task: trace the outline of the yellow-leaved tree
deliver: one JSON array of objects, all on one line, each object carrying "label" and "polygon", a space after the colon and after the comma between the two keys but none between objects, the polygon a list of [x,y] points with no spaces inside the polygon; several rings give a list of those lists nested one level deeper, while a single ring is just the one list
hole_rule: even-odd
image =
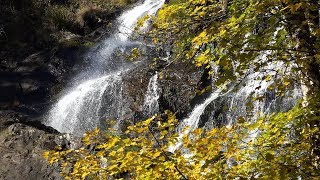
[{"label": "yellow-leaved tree", "polygon": [[[182,138],[178,138],[178,134],[172,132],[177,121],[172,113],[166,111],[167,117],[165,121],[156,116],[128,127],[127,131],[121,134],[111,130],[104,132],[97,130],[87,133],[83,139],[83,147],[78,149],[60,150],[49,151],[44,154],[50,163],[58,163],[62,169],[62,175],[67,179],[106,179],[110,178],[119,179],[195,179],[233,179],[237,178],[254,179],[294,179],[298,177],[305,179],[316,179],[320,177],[319,164],[319,157],[314,153],[312,136],[319,133],[319,128],[305,126],[305,122],[315,117],[319,110],[302,108],[298,105],[288,112],[276,114],[262,118],[254,123],[239,123],[231,127],[214,128],[209,131],[197,129]],[[172,153],[167,150],[179,142],[179,140],[183,142],[181,147]],[[258,136],[252,138],[256,132],[260,132]]]},{"label": "yellow-leaved tree", "polygon": [[[117,178],[140,179],[297,179],[320,179],[320,134],[319,130],[320,120],[320,81],[319,2],[310,0],[270,0],[266,1],[252,0],[173,0],[158,12],[158,16],[152,18],[152,28],[147,37],[151,37],[158,49],[171,49],[171,62],[186,61],[207,68],[218,67],[218,71],[209,71],[218,78],[215,85],[219,86],[231,82],[240,82],[252,71],[258,71],[263,70],[277,73],[267,74],[261,80],[276,79],[270,88],[276,89],[281,97],[291,83],[300,83],[308,89],[303,101],[287,112],[281,112],[260,117],[254,121],[247,122],[242,117],[230,127],[218,127],[207,131],[197,129],[181,138],[175,131],[175,126],[178,122],[172,113],[166,112],[166,119],[156,116],[128,127],[126,133],[121,133],[110,130],[103,132],[97,130],[86,134],[83,139],[83,147],[79,149],[57,150],[45,153],[45,157],[52,163],[58,163],[62,169],[62,175],[68,179],[98,179]],[[182,140],[182,147],[173,152],[167,150],[178,143]],[[281,63],[282,68],[267,68],[272,64]]]}]

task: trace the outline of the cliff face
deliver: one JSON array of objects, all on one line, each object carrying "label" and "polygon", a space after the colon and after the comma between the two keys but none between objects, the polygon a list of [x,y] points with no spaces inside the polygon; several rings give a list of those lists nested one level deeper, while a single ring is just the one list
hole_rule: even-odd
[{"label": "cliff face", "polygon": [[125,1],[113,1],[111,2],[103,0],[99,1],[85,0],[80,1],[72,0],[56,0],[52,1],[42,0],[5,0],[0,2],[0,105],[0,109],[17,109],[20,111],[33,111],[33,113],[40,112],[41,108],[35,107],[35,104],[41,104],[40,107],[44,107],[43,104],[48,102],[49,96],[59,91],[60,87],[64,82],[68,75],[72,74],[75,64],[80,64],[87,49],[100,39],[108,35],[113,29],[112,22],[120,13],[123,9],[127,8],[136,1],[131,0]]},{"label": "cliff face", "polygon": [[80,140],[73,139],[67,135],[62,135],[53,129],[45,126],[38,122],[34,121],[33,122],[29,121],[23,116],[8,112],[0,114],[0,151],[1,155],[0,160],[0,179],[8,180],[15,179],[61,179],[58,169],[54,166],[50,166],[42,157],[43,152],[47,150],[52,150],[57,146],[65,148],[70,148],[75,147],[80,144]]},{"label": "cliff face", "polygon": [[109,1],[101,0],[102,5],[94,4],[98,1],[84,0],[80,1],[74,0],[56,0],[52,1],[42,0],[5,0],[0,2],[0,145],[0,179],[8,180],[15,179],[61,179],[58,169],[49,165],[42,157],[42,153],[47,150],[51,150],[58,146],[66,148],[76,145],[79,141],[68,136],[60,134],[55,130],[40,123],[40,117],[51,104],[52,97],[59,92],[68,80],[83,64],[84,55],[93,44],[113,31],[114,27],[112,23],[122,10],[130,7],[136,0],[120,1]]},{"label": "cliff face", "polygon": [[[128,0],[125,4],[116,4],[110,8],[109,6],[98,6],[91,4],[83,5],[92,0],[77,1],[73,0],[55,0],[50,2],[45,0],[19,1],[8,1],[0,1],[0,145],[0,179],[61,179],[57,167],[48,165],[42,156],[43,151],[51,150],[58,146],[69,148],[80,144],[79,140],[62,134],[51,128],[41,124],[41,116],[45,113],[55,100],[56,96],[71,79],[78,72],[86,65],[85,56],[90,48],[97,42],[111,34],[116,26],[112,23],[122,10],[137,0]],[[197,96],[195,92],[202,89],[207,80],[202,69],[195,68],[191,63],[184,63],[178,62],[169,64],[159,61],[155,68],[150,60],[158,55],[154,52],[150,52],[142,61],[136,62],[136,66],[123,76],[123,121],[122,127],[147,117],[143,113],[143,106],[149,80],[156,71],[162,71],[158,80],[160,96],[159,101],[159,111],[169,110],[173,111],[179,119],[185,118],[195,105],[203,100],[203,96]],[[107,4],[108,0],[101,0]]]}]

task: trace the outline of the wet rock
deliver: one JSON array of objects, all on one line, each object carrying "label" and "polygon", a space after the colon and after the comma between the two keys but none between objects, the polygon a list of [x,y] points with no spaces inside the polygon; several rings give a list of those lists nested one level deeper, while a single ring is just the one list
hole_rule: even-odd
[{"label": "wet rock", "polygon": [[176,113],[178,119],[181,119],[187,116],[190,111],[191,113],[193,106],[192,108],[191,101],[198,96],[196,96],[196,91],[202,75],[202,71],[189,63],[180,62],[174,63],[167,67],[162,71],[163,73],[162,77],[159,82],[161,90],[161,94],[159,99],[160,107],[160,111],[170,110]]},{"label": "wet rock", "polygon": [[[17,179],[15,180],[30,179],[62,179],[59,173],[58,167],[50,165],[47,162],[42,156],[44,151],[53,150],[57,145],[64,149],[69,148],[75,148],[80,146],[81,142],[80,140],[67,134],[60,134],[52,128],[44,126],[39,122],[29,121],[29,124],[24,122],[28,122],[27,118],[12,112],[10,114],[2,112],[0,118],[0,155],[1,153],[0,162],[0,179],[8,180]],[[25,124],[19,123],[19,121],[24,123]]]},{"label": "wet rock", "polygon": [[0,151],[3,157],[0,157],[0,179],[62,179],[59,174],[59,171],[53,167],[52,167],[43,159],[42,154],[45,150],[49,150],[54,148],[56,144],[52,142],[53,136],[47,134],[43,131],[20,124],[13,124],[6,129],[0,132],[0,144],[1,142]]},{"label": "wet rock", "polygon": [[223,126],[227,124],[227,120],[226,113],[229,109],[228,107],[228,103],[227,102],[231,99],[229,99],[225,97],[219,97],[214,101],[209,104],[205,109],[205,110],[201,116],[200,119],[198,126],[199,127],[201,128],[205,126],[209,126],[210,128],[215,127],[219,127]]},{"label": "wet rock", "polygon": [[135,68],[133,68],[123,76],[123,94],[124,102],[123,107],[123,111],[124,117],[123,115],[124,123],[124,127],[126,126],[125,124],[131,124],[137,121],[148,117],[144,117],[143,114],[142,110],[145,97],[145,93],[146,93],[149,80],[151,78],[152,74],[152,70],[150,70],[148,62],[145,62],[141,63],[141,62],[137,64]]},{"label": "wet rock", "polygon": [[131,123],[142,119],[149,118],[144,116],[142,108],[147,90],[148,83],[150,79],[156,71],[160,74],[158,80],[160,97],[159,98],[159,109],[160,113],[169,110],[175,113],[178,119],[182,119],[188,115],[196,105],[201,103],[207,97],[208,93],[200,96],[196,94],[196,91],[204,88],[211,79],[206,77],[203,68],[197,68],[193,65],[189,63],[179,62],[168,65],[168,62],[160,59],[154,67],[148,59],[137,64],[135,68],[134,68],[123,76],[123,96],[124,100],[123,109],[124,119]]}]

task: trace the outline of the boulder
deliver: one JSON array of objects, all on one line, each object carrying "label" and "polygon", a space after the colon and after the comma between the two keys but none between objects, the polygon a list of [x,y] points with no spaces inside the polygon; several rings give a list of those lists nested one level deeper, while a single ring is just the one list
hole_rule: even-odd
[{"label": "boulder", "polygon": [[16,114],[6,115],[1,114],[0,121],[0,151],[1,155],[0,160],[0,179],[6,180],[10,180],[14,179],[18,180],[27,179],[63,179],[60,175],[58,167],[49,165],[42,155],[44,151],[53,150],[57,146],[64,148],[72,148],[80,146],[80,140],[69,136],[68,134],[60,134],[56,131],[39,123],[34,122],[29,125],[19,123],[19,121],[24,122],[26,121]]}]

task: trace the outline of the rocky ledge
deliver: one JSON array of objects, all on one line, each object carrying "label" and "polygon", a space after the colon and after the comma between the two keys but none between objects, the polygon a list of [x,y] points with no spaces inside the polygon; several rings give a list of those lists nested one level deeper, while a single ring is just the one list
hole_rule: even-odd
[{"label": "rocky ledge", "polygon": [[0,112],[0,155],[1,153],[0,162],[0,179],[6,180],[21,179],[62,179],[60,175],[57,167],[49,165],[43,157],[42,155],[44,151],[52,150],[56,147],[59,146],[63,148],[73,148],[79,145],[81,141],[66,134],[60,134],[52,128],[47,127],[36,121],[29,121],[19,114],[11,112]]}]

